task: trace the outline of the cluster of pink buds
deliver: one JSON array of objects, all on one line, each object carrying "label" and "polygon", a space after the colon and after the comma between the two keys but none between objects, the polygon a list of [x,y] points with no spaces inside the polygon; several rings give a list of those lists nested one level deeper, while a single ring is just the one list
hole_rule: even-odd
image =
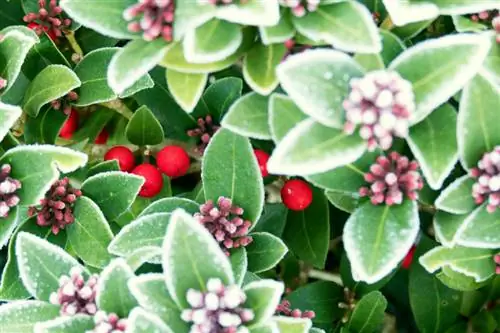
[{"label": "cluster of pink buds", "polygon": [[279,0],[281,6],[291,8],[291,10],[294,15],[298,17],[302,17],[306,15],[307,13],[316,11],[320,3],[320,0]]},{"label": "cluster of pink buds", "polygon": [[174,0],[139,0],[137,4],[130,6],[123,14],[125,20],[132,22],[128,25],[128,29],[132,32],[143,32],[143,38],[148,41],[151,41],[161,37],[167,42],[171,42],[173,38],[173,26],[175,7]]},{"label": "cluster of pink buds", "polygon": [[41,208],[30,207],[28,213],[30,217],[36,215],[36,221],[39,226],[51,226],[52,231],[54,234],[58,234],[60,230],[65,228],[65,226],[74,222],[73,209],[74,204],[76,201],[82,194],[81,190],[73,188],[69,182],[69,178],[64,178],[63,180],[58,180],[51,186],[50,190],[46,193],[45,198],[40,201]]},{"label": "cluster of pink buds", "polygon": [[125,332],[127,327],[127,319],[122,319],[117,315],[113,313],[108,314],[103,311],[99,311],[94,315],[94,320],[95,326],[93,330],[87,331],[84,333],[114,333]]},{"label": "cluster of pink buds", "polygon": [[495,272],[498,275],[500,275],[500,254],[495,254],[493,258],[496,265]]},{"label": "cluster of pink buds", "polygon": [[62,109],[64,114],[69,116],[71,113],[72,107],[71,103],[76,101],[79,97],[77,93],[74,91],[70,91],[68,94],[59,99],[52,101],[51,104],[52,108],[56,110],[60,110]]},{"label": "cluster of pink buds", "polygon": [[471,169],[470,176],[478,180],[472,187],[472,194],[477,204],[483,204],[485,201],[487,204],[486,208],[488,212],[493,213],[500,205],[500,146],[496,146],[492,152],[485,153],[476,168]]},{"label": "cluster of pink buds", "polygon": [[46,31],[50,38],[55,41],[62,36],[64,31],[68,30],[73,22],[68,18],[63,18],[62,15],[63,10],[58,4],[58,0],[50,0],[47,7],[47,0],[38,0],[39,9],[37,13],[29,13],[23,17],[24,22],[29,23],[28,27],[33,29],[39,36]]},{"label": "cluster of pink buds", "polygon": [[233,4],[239,5],[237,4],[244,4],[248,2],[248,0],[198,0],[198,3],[201,4],[206,5],[204,4],[209,4],[217,6],[221,6]]},{"label": "cluster of pink buds", "polygon": [[203,118],[198,118],[197,123],[198,127],[194,129],[187,130],[187,135],[191,137],[197,137],[200,141],[196,148],[196,153],[203,154],[210,141],[212,136],[221,128],[215,124],[211,115],[207,115]]},{"label": "cluster of pink buds", "polygon": [[94,315],[97,311],[96,300],[96,288],[99,276],[95,275],[90,276],[88,280],[85,281],[81,267],[73,267],[70,271],[68,276],[64,275],[59,278],[59,288],[57,292],[53,292],[50,296],[50,301],[52,304],[61,306],[60,313],[63,316],[71,316],[78,314]]},{"label": "cluster of pink buds", "polygon": [[305,318],[312,319],[316,316],[314,311],[309,311],[307,310],[302,312],[301,310],[297,309],[291,309],[291,303],[287,300],[282,300],[282,301],[277,307],[276,311],[276,315],[281,315],[296,318]]},{"label": "cluster of pink buds", "polygon": [[21,182],[17,180],[10,177],[10,174],[12,169],[9,164],[5,164],[0,167],[0,218],[7,218],[11,209],[19,204],[20,199],[16,193],[21,187]]},{"label": "cluster of pink buds", "polygon": [[420,165],[415,161],[409,161],[408,157],[402,156],[396,152],[392,152],[387,156],[379,156],[374,164],[371,165],[370,172],[365,173],[364,177],[367,182],[371,184],[370,187],[364,187],[360,188],[359,193],[361,197],[370,197],[372,203],[375,205],[384,203],[388,205],[401,204],[405,196],[411,200],[418,200],[418,192],[423,186],[423,180],[418,170]]},{"label": "cluster of pink buds", "polygon": [[186,296],[191,309],[184,310],[181,315],[182,320],[193,323],[190,333],[248,333],[249,331],[244,324],[254,319],[254,312],[250,309],[242,307],[246,300],[246,294],[236,285],[224,286],[221,280],[213,278],[208,281],[207,286],[207,291],[203,292],[193,289],[189,289]]},{"label": "cluster of pink buds", "polygon": [[409,129],[409,120],[412,113],[415,109],[415,98],[411,83],[405,80],[397,73],[381,70],[371,72],[367,74],[362,78],[353,78],[350,82],[351,89],[350,93],[343,103],[346,114],[345,132],[351,134],[360,126],[359,134],[363,139],[367,141],[369,151],[373,151],[378,147],[387,150],[392,146],[394,136],[401,137],[407,137]]},{"label": "cluster of pink buds", "polygon": [[488,25],[492,24],[491,25],[496,32],[497,35],[496,38],[497,43],[500,43],[500,17],[499,10],[492,10],[490,11],[483,11],[479,13],[470,15],[470,19],[475,22],[484,24]]}]

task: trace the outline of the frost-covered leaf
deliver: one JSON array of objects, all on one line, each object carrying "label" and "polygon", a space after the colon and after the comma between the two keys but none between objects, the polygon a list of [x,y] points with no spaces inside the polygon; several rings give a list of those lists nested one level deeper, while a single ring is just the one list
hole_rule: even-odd
[{"label": "frost-covered leaf", "polygon": [[217,242],[204,226],[182,210],[176,210],[172,214],[163,245],[163,268],[165,275],[167,288],[171,296],[180,307],[184,308],[188,306],[186,298],[187,291],[192,288],[199,290],[206,290],[206,284],[210,278],[218,278],[226,285],[235,283],[231,265],[227,257],[220,248]]},{"label": "frost-covered leaf", "polygon": [[159,121],[147,106],[143,105],[136,110],[125,128],[125,134],[128,140],[132,143],[139,146],[152,145],[160,144],[164,138],[164,131]]},{"label": "frost-covered leaf", "polygon": [[246,82],[253,90],[262,95],[269,95],[278,85],[279,81],[276,75],[276,68],[281,62],[286,54],[287,50],[284,44],[274,44],[268,45],[256,44],[246,55],[243,61],[243,74]]},{"label": "frost-covered leaf", "polygon": [[492,213],[488,212],[486,208],[486,204],[483,205],[474,210],[465,220],[457,231],[456,240],[457,244],[469,247],[492,249],[500,248],[500,235],[498,231],[500,227],[500,211],[496,211]]},{"label": "frost-covered leaf", "polygon": [[107,221],[98,205],[88,197],[82,196],[77,201],[74,208],[74,222],[66,227],[68,238],[74,251],[85,263],[94,267],[102,268],[108,264],[111,259],[111,256],[106,249],[113,238],[113,234]]},{"label": "frost-covered leaf", "polygon": [[342,192],[332,191],[325,191],[325,195],[332,205],[339,209],[348,213],[352,213],[358,205],[358,195],[351,194],[347,194]]},{"label": "frost-covered leaf", "polygon": [[292,23],[291,18],[291,14],[283,7],[281,10],[279,22],[275,25],[271,26],[259,26],[260,37],[261,37],[263,44],[268,45],[278,43],[282,43],[294,37],[295,33],[295,29]]},{"label": "frost-covered leaf", "polygon": [[404,52],[390,64],[390,69],[397,71],[405,79],[412,83],[415,96],[416,110],[412,115],[411,120],[413,124],[420,122],[435,109],[446,101],[466,85],[468,81],[474,77],[481,68],[491,46],[491,43],[487,37],[476,35],[450,35],[440,38],[426,41],[420,43]]},{"label": "frost-covered leaf", "polygon": [[120,171],[118,160],[114,159],[112,160],[107,160],[90,167],[87,173],[87,177],[89,178],[96,175],[100,173],[111,172],[115,172]]},{"label": "frost-covered leaf", "polygon": [[143,210],[139,216],[140,217],[156,213],[172,213],[176,208],[181,208],[188,212],[188,213],[193,214],[199,211],[199,204],[189,199],[177,197],[170,197],[161,199],[154,202]]},{"label": "frost-covered leaf", "polygon": [[446,188],[441,193],[435,202],[435,206],[439,209],[454,214],[465,214],[470,212],[477,206],[472,195],[472,188],[475,180],[466,175],[457,179]]},{"label": "frost-covered leaf", "polygon": [[247,324],[251,326],[265,323],[270,319],[275,312],[284,291],[284,283],[271,280],[258,280],[250,283],[244,286],[243,290],[247,297],[244,307],[252,309],[255,315],[254,319]]},{"label": "frost-covered leaf", "polygon": [[87,315],[78,314],[71,316],[59,317],[55,319],[47,321],[37,323],[34,328],[34,333],[74,333],[90,331],[95,327],[95,323],[93,318]]},{"label": "frost-covered leaf", "polygon": [[23,102],[23,110],[29,115],[33,117],[37,116],[42,106],[65,95],[82,84],[81,83],[78,77],[72,70],[65,66],[61,65],[49,65],[37,75],[27,88]]},{"label": "frost-covered leaf", "polygon": [[0,141],[2,141],[9,131],[10,129],[16,122],[22,114],[22,109],[16,106],[5,104],[0,101]]},{"label": "frost-covered leaf", "polygon": [[368,202],[359,207],[349,218],[344,228],[343,240],[347,255],[351,264],[353,276],[356,281],[362,281],[368,283],[375,283],[390,273],[406,255],[414,243],[419,231],[419,220],[417,203],[406,199],[402,204],[391,206],[380,205],[376,206]]},{"label": "frost-covered leaf", "polygon": [[248,260],[248,270],[254,273],[264,272],[276,266],[281,261],[288,251],[288,249],[281,239],[269,233],[262,232],[251,233],[253,240],[246,248]]},{"label": "frost-covered leaf", "polygon": [[272,319],[277,323],[280,333],[308,333],[312,326],[311,319],[301,318],[285,317],[279,316]]},{"label": "frost-covered leaf", "polygon": [[268,122],[268,112],[269,98],[260,95],[254,92],[252,92],[240,98],[232,104],[222,122],[222,126],[240,135],[256,139],[267,140],[271,138]]},{"label": "frost-covered leaf", "polygon": [[167,69],[167,82],[169,91],[180,106],[187,112],[192,112],[202,95],[207,82],[208,74],[195,74],[179,72],[171,69]]},{"label": "frost-covered leaf", "polygon": [[487,10],[498,9],[499,5],[498,0],[483,0],[479,1],[471,0],[431,0],[430,2],[437,6],[439,10],[442,15],[452,15],[463,14],[476,13]]},{"label": "frost-covered leaf", "polygon": [[265,26],[273,26],[279,22],[279,5],[278,0],[269,0],[265,1],[253,0],[249,0],[242,4],[236,5],[223,6],[217,10],[216,16],[221,19],[244,25]]},{"label": "frost-covered leaf", "polygon": [[359,3],[354,1],[346,1],[327,5],[320,6],[317,10],[302,17],[294,17],[293,21],[296,28],[300,33],[314,41],[323,41],[333,45],[337,49],[350,52],[373,53],[381,51],[381,42],[377,27],[371,14],[366,7]]},{"label": "frost-covered leaf", "polygon": [[439,15],[439,11],[438,7],[431,3],[425,2],[418,3],[399,0],[382,0],[383,4],[390,15],[392,22],[397,26],[404,26],[410,23],[428,20],[433,19]]},{"label": "frost-covered leaf", "polygon": [[279,333],[279,331],[276,323],[272,322],[269,322],[262,325],[257,325],[259,326],[249,328],[249,332],[252,333]]},{"label": "frost-covered leaf", "polygon": [[216,82],[212,84],[205,90],[201,99],[206,106],[210,114],[216,119],[221,119],[227,112],[233,103],[242,96],[243,82],[240,78],[232,77],[226,77],[216,81]]},{"label": "frost-covered leaf", "polygon": [[127,330],[136,333],[148,333],[152,332],[159,333],[174,333],[160,318],[153,314],[151,314],[138,307],[133,310],[128,318],[127,323]]},{"label": "frost-covered leaf", "polygon": [[356,332],[378,332],[383,324],[385,312],[388,302],[381,292],[377,291],[372,291],[372,292],[362,297],[356,305],[350,317],[350,319],[346,327],[349,331]]},{"label": "frost-covered leaf", "polygon": [[457,233],[460,228],[466,219],[468,215],[467,214],[459,215],[452,214],[442,211],[438,211],[434,217],[433,224],[436,235],[436,239],[440,241],[444,245],[448,247],[453,247],[456,243]]},{"label": "frost-covered leaf", "polygon": [[349,82],[351,78],[363,76],[363,70],[353,59],[344,53],[332,50],[316,49],[288,57],[286,61],[278,66],[277,73],[282,87],[299,107],[304,112],[324,125],[342,129],[344,113],[342,103],[349,91]]},{"label": "frost-covered leaf", "polygon": [[294,175],[310,175],[323,172],[348,164],[357,160],[363,154],[366,149],[366,144],[358,135],[349,135],[341,130],[328,127],[316,122],[312,119],[308,119],[301,122],[289,132],[278,145],[275,149],[268,163],[268,171],[273,174]]},{"label": "frost-covered leaf", "polygon": [[229,258],[231,263],[232,269],[234,273],[235,277],[236,284],[240,286],[242,285],[244,277],[247,272],[248,266],[248,262],[247,251],[244,246],[239,248],[233,249]]},{"label": "frost-covered leaf", "polygon": [[35,325],[39,322],[41,322],[53,319],[59,316],[59,307],[48,303],[34,300],[30,301],[20,301],[14,302],[0,306],[0,319],[2,332],[9,333],[32,333]]},{"label": "frost-covered leaf", "polygon": [[57,291],[59,287],[59,277],[63,275],[68,275],[70,271],[73,267],[82,267],[78,261],[59,247],[50,243],[43,239],[25,232],[19,232],[15,249],[19,270],[19,274],[24,285],[33,297],[39,300],[48,301],[51,293]]},{"label": "frost-covered leaf", "polygon": [[269,125],[272,138],[275,143],[279,143],[292,128],[297,124],[303,120],[307,119],[307,117],[288,96],[276,93],[276,94],[271,95],[269,102]]},{"label": "frost-covered leaf", "polygon": [[405,50],[406,48],[405,44],[398,38],[398,36],[388,31],[380,30],[379,32],[382,39],[382,51],[379,53],[359,53],[355,54],[354,59],[367,71],[371,71],[381,69],[383,69],[390,64],[390,62]]}]

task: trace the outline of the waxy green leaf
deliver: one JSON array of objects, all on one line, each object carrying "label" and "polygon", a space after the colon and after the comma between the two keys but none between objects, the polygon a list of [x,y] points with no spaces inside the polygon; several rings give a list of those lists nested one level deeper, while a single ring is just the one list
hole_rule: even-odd
[{"label": "waxy green leaf", "polygon": [[10,129],[16,122],[22,114],[22,109],[16,106],[5,104],[0,101],[0,142],[6,136]]},{"label": "waxy green leaf", "polygon": [[203,91],[207,83],[208,75],[206,74],[194,74],[179,72],[168,68],[166,74],[168,87],[170,92],[178,104],[188,113],[192,112],[203,94]]},{"label": "waxy green leaf", "polygon": [[257,233],[252,233],[253,242],[248,245],[246,249],[248,260],[248,270],[254,273],[264,272],[276,266],[281,261],[288,251],[287,247],[283,241],[277,237],[271,234],[263,232],[259,232]]},{"label": "waxy green leaf", "polygon": [[126,137],[132,143],[139,146],[150,145],[155,145],[161,143],[164,138],[163,128],[150,109],[146,106],[142,106],[135,111],[132,117],[129,121],[125,130]]},{"label": "waxy green leaf", "polygon": [[363,332],[378,332],[383,324],[385,312],[388,302],[381,292],[377,291],[372,291],[372,292],[362,297],[357,303],[348,323],[347,328],[349,331],[362,333]]},{"label": "waxy green leaf", "polygon": [[435,206],[439,209],[454,214],[465,214],[470,212],[477,206],[472,195],[472,189],[473,185],[476,181],[467,175],[464,175],[456,180],[443,190],[435,202]]},{"label": "waxy green leaf", "polygon": [[0,320],[2,324],[2,331],[8,333],[32,333],[34,328],[37,323],[53,319],[59,316],[59,307],[48,303],[35,300],[23,301],[14,302],[0,306]]},{"label": "waxy green leaf", "polygon": [[282,44],[274,44],[268,45],[256,44],[246,55],[243,61],[243,73],[245,80],[254,91],[262,95],[269,95],[278,85],[279,81],[276,74],[276,68],[282,61],[287,51],[286,47]]}]

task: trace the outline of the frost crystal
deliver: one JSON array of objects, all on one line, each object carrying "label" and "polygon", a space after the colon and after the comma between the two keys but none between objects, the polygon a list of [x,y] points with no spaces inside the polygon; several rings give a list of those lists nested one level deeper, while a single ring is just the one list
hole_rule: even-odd
[{"label": "frost crystal", "polygon": [[500,205],[500,146],[496,146],[492,152],[485,153],[479,162],[477,168],[471,169],[470,173],[473,178],[477,179],[477,181],[472,188],[472,194],[477,204],[487,203],[486,210],[492,214]]},{"label": "frost crystal", "polygon": [[114,333],[125,332],[127,327],[127,319],[120,319],[117,314],[112,313],[108,314],[102,311],[98,311],[94,316],[95,328],[85,333]]},{"label": "frost crystal", "polygon": [[276,313],[278,315],[282,315],[295,318],[305,318],[312,319],[316,316],[314,311],[311,311],[307,310],[302,312],[300,309],[291,309],[291,304],[288,300],[284,300],[277,306]]},{"label": "frost crystal", "polygon": [[181,317],[184,321],[193,323],[190,333],[248,333],[249,331],[244,324],[254,319],[254,313],[251,309],[243,308],[246,298],[245,294],[237,285],[224,286],[221,280],[213,278],[207,282],[207,292],[202,292],[192,289],[188,290],[186,297],[191,309],[187,309],[182,312]]},{"label": "frost crystal", "polygon": [[195,219],[204,225],[219,243],[221,247],[228,256],[229,254],[228,250],[232,248],[237,248],[242,246],[246,246],[252,242],[252,238],[247,235],[252,222],[251,222],[240,217],[243,213],[243,209],[237,206],[233,205],[230,199],[223,197],[219,197],[216,207],[211,200],[200,206],[200,212],[194,215]]},{"label": "frost crystal", "polygon": [[369,187],[364,187],[360,188],[359,193],[361,197],[369,196],[372,203],[376,205],[384,203],[388,205],[401,204],[405,196],[411,200],[416,200],[418,197],[418,192],[423,186],[423,181],[421,176],[418,171],[420,165],[415,161],[410,162],[408,158],[395,152],[391,152],[388,157],[384,156],[379,156],[374,164],[371,164],[370,171],[364,175],[365,180],[372,185]]},{"label": "frost crystal", "polygon": [[305,16],[308,12],[315,12],[318,7],[320,3],[320,0],[279,0],[281,6],[291,8],[292,13],[297,17],[301,17]]},{"label": "frost crystal", "polygon": [[96,296],[96,287],[98,280],[98,275],[93,275],[85,282],[81,267],[73,267],[70,272],[70,276],[62,275],[59,280],[59,290],[50,295],[50,302],[55,305],[61,305],[60,314],[64,316],[72,316],[76,314],[82,314],[93,315],[97,312],[97,308],[95,300]]},{"label": "frost crystal", "polygon": [[137,4],[133,5],[126,9],[123,15],[126,20],[132,22],[128,25],[128,29],[132,32],[143,32],[143,38],[148,41],[151,41],[161,37],[168,42],[172,41],[173,35],[173,26],[175,7],[174,0],[140,0]]},{"label": "frost crystal", "polygon": [[394,136],[401,137],[407,137],[409,128],[409,119],[415,108],[415,98],[411,83],[405,80],[397,72],[378,71],[374,71],[369,73],[362,78],[353,78],[350,83],[351,89],[350,93],[343,103],[346,114],[345,132],[351,134],[360,126],[359,134],[368,144],[368,150],[373,151],[378,147],[387,150],[392,146]]},{"label": "frost crystal", "polygon": [[187,131],[187,135],[191,137],[196,137],[200,140],[196,148],[196,153],[203,154],[210,141],[212,137],[221,127],[213,123],[213,119],[211,115],[207,115],[203,118],[198,118],[197,123],[198,127]]},{"label": "frost crystal", "polygon": [[11,166],[9,164],[5,164],[0,167],[0,218],[7,218],[11,209],[19,204],[20,200],[19,196],[15,193],[21,188],[21,182],[17,180],[10,177],[11,170]]}]

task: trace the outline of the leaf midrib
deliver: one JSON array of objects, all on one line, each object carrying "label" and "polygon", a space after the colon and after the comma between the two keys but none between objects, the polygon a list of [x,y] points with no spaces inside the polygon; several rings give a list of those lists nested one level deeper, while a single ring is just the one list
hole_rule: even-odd
[{"label": "leaf midrib", "polygon": [[387,219],[388,213],[389,215],[390,207],[387,205],[385,205],[381,217],[379,221],[379,228],[378,228],[376,237],[372,252],[372,254],[369,266],[369,272],[372,272],[375,264],[375,260],[378,255],[380,245],[383,237],[383,233]]}]

